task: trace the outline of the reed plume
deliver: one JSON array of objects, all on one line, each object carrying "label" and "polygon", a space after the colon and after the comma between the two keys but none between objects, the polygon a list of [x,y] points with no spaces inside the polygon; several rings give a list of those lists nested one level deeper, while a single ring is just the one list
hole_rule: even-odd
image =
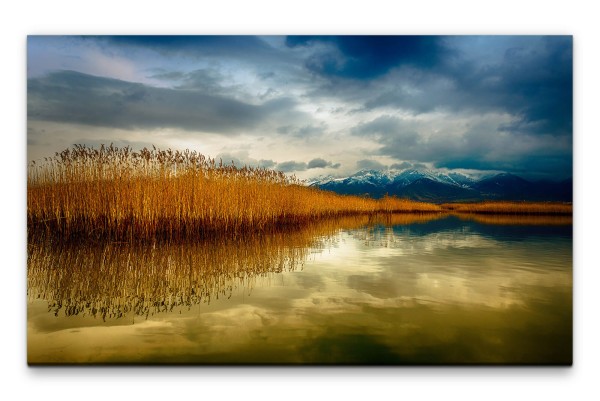
[{"label": "reed plume", "polygon": [[96,149],[79,144],[44,160],[42,165],[30,164],[28,172],[28,234],[48,232],[61,237],[91,237],[125,241],[162,238],[172,239],[217,234],[240,235],[249,232],[275,230],[303,224],[318,219],[360,214],[410,212],[438,212],[442,209],[437,205],[389,197],[378,200],[356,196],[345,196],[305,186],[296,178],[268,169],[228,165],[189,150],[179,151],[144,148],[137,152],[128,147],[119,148],[112,145]]}]

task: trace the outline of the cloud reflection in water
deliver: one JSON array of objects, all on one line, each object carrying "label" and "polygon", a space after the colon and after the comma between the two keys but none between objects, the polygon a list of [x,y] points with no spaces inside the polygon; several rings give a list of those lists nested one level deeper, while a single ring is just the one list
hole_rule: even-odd
[{"label": "cloud reflection in water", "polygon": [[[498,363],[570,363],[572,344],[572,245],[571,226],[487,225],[452,217],[387,225],[383,222],[337,222],[340,231],[331,228],[268,237],[243,243],[169,245],[149,253],[142,247],[101,247],[86,254],[71,250],[37,247],[30,253],[29,274],[28,353],[30,362],[223,363],[373,363],[377,364]],[[134,295],[141,297],[155,314],[123,309],[123,317],[93,318],[85,302],[102,302],[123,307]],[[82,312],[65,317],[67,298],[83,306]],[[58,301],[63,302],[56,318],[47,308]],[[78,267],[64,268],[67,260],[78,261]],[[166,308],[155,302],[161,299],[168,299]],[[197,302],[191,302],[192,288],[198,296]]]}]

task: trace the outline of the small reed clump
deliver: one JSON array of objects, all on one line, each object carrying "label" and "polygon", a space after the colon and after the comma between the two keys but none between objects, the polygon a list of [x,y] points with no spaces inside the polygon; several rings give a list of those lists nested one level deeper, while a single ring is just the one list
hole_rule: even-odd
[{"label": "small reed clump", "polygon": [[119,148],[112,145],[97,149],[78,145],[45,159],[44,165],[29,165],[27,208],[29,236],[45,231],[63,237],[90,237],[126,241],[163,238],[172,239],[213,234],[227,234],[240,235],[253,231],[277,230],[290,225],[300,225],[313,220],[338,216],[369,213],[420,212],[440,212],[441,208],[437,205],[388,197],[378,200],[355,196],[345,196],[304,186],[294,177],[289,177],[281,172],[261,168],[241,167],[219,163],[194,151],[177,151],[145,148],[136,153],[129,147]]},{"label": "small reed clump", "polygon": [[449,212],[466,214],[473,213],[477,214],[520,215],[572,215],[572,204],[568,203],[553,202],[495,201],[485,201],[474,203],[449,203],[441,205],[442,209]]}]

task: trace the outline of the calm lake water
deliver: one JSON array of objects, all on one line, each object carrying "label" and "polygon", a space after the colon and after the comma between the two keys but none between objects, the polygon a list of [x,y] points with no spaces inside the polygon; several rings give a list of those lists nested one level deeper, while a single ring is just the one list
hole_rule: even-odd
[{"label": "calm lake water", "polygon": [[28,363],[173,363],[446,364],[570,364],[572,359],[572,227],[568,218],[533,218],[511,219],[493,216],[470,219],[451,216],[397,216],[391,219],[342,219],[297,231],[236,240],[141,245],[95,243],[62,245],[48,241],[28,245]]}]

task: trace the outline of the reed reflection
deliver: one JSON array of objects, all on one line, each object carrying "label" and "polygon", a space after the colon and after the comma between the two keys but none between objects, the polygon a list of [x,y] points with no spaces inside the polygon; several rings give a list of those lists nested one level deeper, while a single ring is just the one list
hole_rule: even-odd
[{"label": "reed reflection", "polygon": [[223,243],[215,241],[204,241],[200,243],[134,244],[109,243],[89,245],[57,245],[49,241],[37,244],[30,250],[28,284],[30,297],[47,299],[49,303],[49,309],[57,316],[61,311],[67,316],[86,314],[106,318],[121,318],[130,313],[147,316],[160,312],[172,311],[176,307],[189,306],[217,298],[230,296],[235,287],[251,288],[255,277],[300,268],[306,255],[307,243],[311,239],[300,233],[292,236],[272,235]]},{"label": "reed reflection", "polygon": [[378,224],[389,226],[425,222],[439,218],[440,214],[416,214],[412,215],[393,215],[359,216],[325,220],[302,228],[227,239],[214,237],[197,241],[192,240],[160,243],[90,242],[61,242],[45,237],[30,240],[28,247],[28,295],[30,300],[39,299],[47,300],[49,312],[66,316],[89,315],[105,319],[119,319],[132,314],[147,318],[152,315],[217,299],[230,297],[234,290],[239,288],[250,293],[257,278],[302,268],[311,248],[326,248],[338,230],[353,229]]},{"label": "reed reflection", "polygon": [[532,226],[561,226],[572,225],[573,221],[572,215],[530,215],[486,214],[476,214],[456,213],[455,215],[462,220],[470,220],[478,223],[492,225]]},{"label": "reed reflection", "polygon": [[492,225],[447,214],[425,215],[387,215],[326,220],[298,229],[290,229],[242,238],[217,238],[160,243],[125,243],[57,242],[47,238],[29,243],[29,274],[28,363],[365,363],[388,364],[495,363],[570,363],[572,342],[572,234],[571,225],[544,224],[538,219],[515,219]]}]

